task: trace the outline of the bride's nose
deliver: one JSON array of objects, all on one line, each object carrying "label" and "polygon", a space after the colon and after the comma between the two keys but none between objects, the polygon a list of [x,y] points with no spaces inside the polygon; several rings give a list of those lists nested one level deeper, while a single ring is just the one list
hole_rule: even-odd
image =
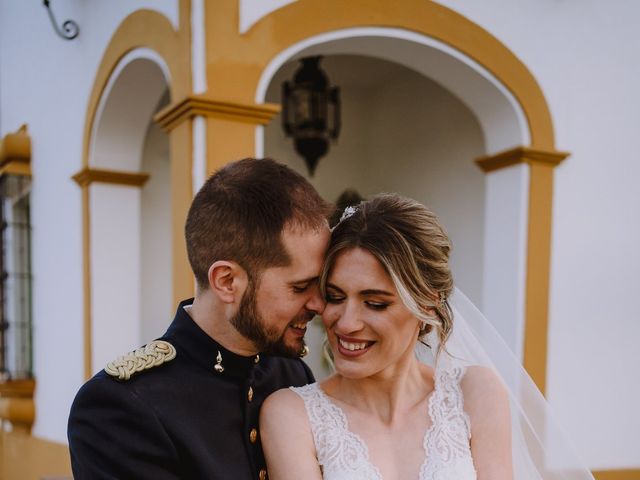
[{"label": "bride's nose", "polygon": [[344,309],[338,312],[338,316],[335,322],[334,327],[337,333],[347,334],[359,331],[363,328],[363,323],[361,317],[361,309],[358,307],[357,302],[352,302],[346,301],[344,305]]}]

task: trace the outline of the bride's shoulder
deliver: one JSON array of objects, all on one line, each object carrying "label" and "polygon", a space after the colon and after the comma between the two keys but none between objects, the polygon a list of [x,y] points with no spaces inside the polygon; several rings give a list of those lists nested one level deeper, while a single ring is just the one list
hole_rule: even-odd
[{"label": "bride's shoulder", "polygon": [[499,395],[506,394],[506,387],[499,376],[494,369],[487,367],[478,365],[474,365],[465,368],[460,383],[465,397],[472,396],[492,394]]},{"label": "bride's shoulder", "polygon": [[[261,408],[261,414],[277,415],[282,414],[287,415],[287,412],[291,413],[299,411],[303,412],[305,407],[302,397],[291,388],[284,388],[274,392],[266,398]],[[310,388],[317,384],[313,384],[302,387],[297,387],[296,390],[302,390]]]},{"label": "bride's shoulder", "polygon": [[[269,477],[286,479],[309,478],[320,479],[321,475],[316,455],[313,435],[306,411],[303,399],[292,389],[287,388],[276,391],[265,400],[260,411],[260,437],[269,471]],[[314,384],[304,387],[295,387],[296,391],[312,388]]]},{"label": "bride's shoulder", "polygon": [[509,402],[507,390],[502,380],[494,370],[488,367],[480,366],[471,366],[466,368],[464,375],[461,380],[460,384],[464,400],[464,405],[465,409],[472,419],[475,417],[480,418],[501,418],[508,414],[509,410]]},{"label": "bride's shoulder", "polygon": [[305,406],[303,399],[290,388],[285,388],[272,393],[263,403],[260,412],[260,423],[261,435],[266,439],[274,441],[283,438],[302,437],[311,438],[309,422]]}]

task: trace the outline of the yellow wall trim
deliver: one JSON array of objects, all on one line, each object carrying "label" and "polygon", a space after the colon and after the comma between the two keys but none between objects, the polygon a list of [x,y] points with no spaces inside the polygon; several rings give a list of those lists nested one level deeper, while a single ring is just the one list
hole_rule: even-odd
[{"label": "yellow wall trim", "polygon": [[476,163],[485,173],[519,164],[527,164],[529,168],[529,192],[527,246],[526,258],[524,348],[523,363],[525,368],[544,395],[546,386],[548,347],[548,305],[550,286],[550,267],[553,188],[553,169],[570,154],[553,150],[544,150],[520,146],[497,154],[476,159]]},{"label": "yellow wall trim", "polygon": [[3,382],[0,382],[0,397],[32,397],[35,389],[35,381],[32,379],[26,379],[24,380],[11,380]]},{"label": "yellow wall trim", "polygon": [[20,424],[30,426],[33,424],[35,416],[35,408],[33,399],[25,398],[8,398],[0,397],[0,419],[7,420],[14,424]]},{"label": "yellow wall trim", "polygon": [[184,121],[197,115],[217,118],[258,125],[267,125],[273,117],[280,112],[280,105],[266,103],[261,105],[216,100],[198,96],[188,96],[182,100],[167,107],[157,114],[154,119],[165,131],[170,131]]},{"label": "yellow wall trim", "polygon": [[542,162],[547,163],[553,166],[557,165],[564,159],[569,156],[569,152],[543,150],[525,147],[517,147],[489,156],[484,156],[475,160],[476,164],[485,172],[489,172],[521,163]]},{"label": "yellow wall trim", "polygon": [[361,0],[346,2],[342,0],[301,0],[287,4],[263,17],[244,34],[240,34],[237,27],[238,1],[205,2],[207,86],[210,92],[221,98],[247,102],[254,102],[258,84],[266,66],[280,53],[288,48],[313,36],[342,29],[373,26],[405,29],[441,41],[473,59],[494,75],[513,95],[521,106],[530,129],[531,147],[554,149],[554,136],[551,116],[541,88],[527,67],[499,40],[479,25],[451,9],[432,1],[418,0]]},{"label": "yellow wall trim", "polygon": [[83,148],[83,166],[89,166],[89,152],[91,141],[91,135],[99,103],[111,75],[122,58],[133,49],[143,47],[150,48],[159,54],[165,61],[169,69],[171,78],[170,91],[172,98],[180,98],[188,94],[191,89],[191,65],[190,24],[191,13],[188,1],[181,0],[179,9],[180,27],[178,31],[174,30],[169,20],[159,12],[148,10],[138,10],[125,19],[112,36],[104,54],[98,70],[89,101],[85,125]]},{"label": "yellow wall trim", "polygon": [[0,478],[9,480],[13,479],[28,480],[47,479],[72,480],[72,475],[69,450],[67,446],[63,444],[49,441],[30,435],[26,430],[14,428],[11,432],[0,431]]},{"label": "yellow wall trim", "polygon": [[631,469],[629,470],[612,470],[594,471],[592,472],[596,480],[640,480],[640,469]]},{"label": "yellow wall trim", "polygon": [[0,419],[10,421],[13,425],[18,424],[30,428],[34,421],[35,415],[35,408],[33,400],[33,396],[35,388],[35,381],[32,379],[24,380],[11,380],[0,383]]},{"label": "yellow wall trim", "polygon": [[114,184],[128,186],[142,187],[149,178],[149,174],[99,169],[84,168],[72,177],[75,182],[84,187],[94,182]]},{"label": "yellow wall trim", "polygon": [[27,125],[22,125],[17,132],[5,135],[0,141],[0,176],[6,174],[11,174],[25,176],[31,176],[31,169],[30,165],[31,159],[31,139],[27,132]]}]

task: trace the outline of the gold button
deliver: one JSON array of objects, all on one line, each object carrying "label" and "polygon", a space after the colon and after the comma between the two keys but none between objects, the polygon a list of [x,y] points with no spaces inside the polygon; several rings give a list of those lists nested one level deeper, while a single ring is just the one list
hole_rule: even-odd
[{"label": "gold button", "polygon": [[256,443],[257,439],[257,430],[254,428],[252,428],[250,432],[249,438],[251,443],[254,444]]},{"label": "gold button", "polygon": [[261,469],[259,473],[259,480],[266,480],[267,476],[267,471],[265,469]]},{"label": "gold button", "polygon": [[252,387],[249,387],[247,395],[248,401],[251,402],[253,398],[253,391]]}]

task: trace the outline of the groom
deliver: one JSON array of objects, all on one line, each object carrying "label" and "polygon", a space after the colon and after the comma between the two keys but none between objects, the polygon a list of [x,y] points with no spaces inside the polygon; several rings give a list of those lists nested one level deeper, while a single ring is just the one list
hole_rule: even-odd
[{"label": "groom", "polygon": [[74,479],[265,479],[267,475],[258,429],[258,415],[263,400],[275,390],[293,385],[298,386],[313,382],[313,374],[299,358],[305,351],[304,335],[307,323],[325,307],[318,290],[317,280],[330,234],[326,219],[329,207],[302,176],[271,160],[246,159],[226,165],[207,181],[192,202],[185,228],[189,260],[197,282],[196,299],[180,302],[173,322],[161,338],[112,362],[84,385],[76,396],[69,419],[68,433]]}]

